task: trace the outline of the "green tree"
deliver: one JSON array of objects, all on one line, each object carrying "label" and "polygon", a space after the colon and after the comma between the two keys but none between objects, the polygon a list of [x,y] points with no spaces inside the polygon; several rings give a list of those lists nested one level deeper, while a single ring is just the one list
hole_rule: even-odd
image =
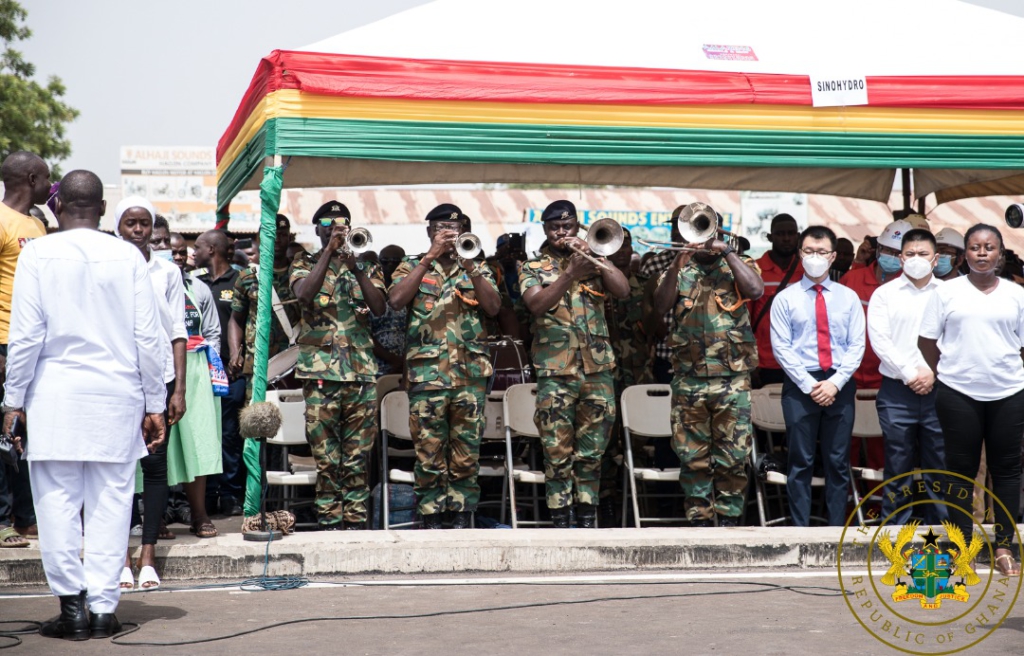
[{"label": "green tree", "polygon": [[71,144],[65,137],[66,125],[77,117],[79,112],[62,101],[66,88],[58,77],[51,76],[45,87],[33,80],[36,68],[11,46],[31,36],[31,30],[23,24],[29,13],[15,0],[0,0],[0,95],[0,160],[13,151],[26,150],[37,154],[53,166],[71,154]]}]

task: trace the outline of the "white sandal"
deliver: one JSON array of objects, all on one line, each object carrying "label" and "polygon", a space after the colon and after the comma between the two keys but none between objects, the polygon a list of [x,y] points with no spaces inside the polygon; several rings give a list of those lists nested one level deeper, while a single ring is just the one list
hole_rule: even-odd
[{"label": "white sandal", "polygon": [[158,589],[160,586],[160,579],[155,569],[151,566],[145,566],[141,568],[138,581],[138,589],[144,591],[150,591]]},{"label": "white sandal", "polygon": [[120,577],[120,589],[122,593],[134,591],[135,587],[135,581],[133,573],[130,567],[124,567]]}]

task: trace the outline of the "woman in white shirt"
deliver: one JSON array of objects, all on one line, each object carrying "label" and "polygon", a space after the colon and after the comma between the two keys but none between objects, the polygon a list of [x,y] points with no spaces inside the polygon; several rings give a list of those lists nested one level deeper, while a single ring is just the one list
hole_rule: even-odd
[{"label": "woman in white shirt", "polygon": [[996,567],[1002,575],[1019,576],[1020,569],[1014,555],[1012,544],[1020,501],[1021,445],[1024,427],[1024,289],[995,275],[1004,249],[1001,235],[996,227],[980,224],[969,229],[965,237],[968,275],[946,282],[935,291],[925,310],[920,330],[919,348],[929,366],[938,374],[936,407],[944,438],[947,470],[965,478],[949,476],[947,499],[959,507],[949,509],[950,518],[969,541],[973,528],[973,479],[978,472],[983,444],[996,500],[995,509]]}]

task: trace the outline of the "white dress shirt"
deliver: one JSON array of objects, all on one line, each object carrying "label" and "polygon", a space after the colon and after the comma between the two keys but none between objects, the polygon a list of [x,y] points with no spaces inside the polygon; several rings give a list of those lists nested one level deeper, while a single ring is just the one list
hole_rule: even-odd
[{"label": "white dress shirt", "polygon": [[142,412],[159,413],[164,412],[166,391],[163,379],[164,353],[170,346],[158,322],[155,297],[145,261],[134,246],[95,230],[75,229],[35,240],[24,246],[15,277],[5,391],[5,405],[26,408],[29,437],[28,459],[128,463],[147,454],[141,430]]},{"label": "white dress shirt", "polygon": [[[798,283],[787,287],[775,297],[770,313],[772,350],[781,367],[805,394],[809,394],[817,381],[808,372],[821,370],[818,354],[815,283],[805,275]],[[859,297],[852,289],[826,278],[822,283],[828,318],[833,374],[827,379],[841,390],[859,366],[865,352],[865,316]]]},{"label": "white dress shirt", "polygon": [[188,335],[185,326],[185,297],[183,280],[181,270],[173,263],[151,254],[148,263],[149,272],[153,287],[158,299],[160,321],[168,341],[164,367],[164,382],[169,383],[175,379],[173,352],[169,343],[177,339],[188,340]]},{"label": "white dress shirt", "polygon": [[907,383],[917,377],[919,368],[928,366],[918,347],[918,340],[923,312],[932,294],[943,282],[934,276],[920,289],[904,274],[893,280],[880,286],[871,297],[868,307],[867,328],[872,348],[880,360],[880,372],[883,376]]}]

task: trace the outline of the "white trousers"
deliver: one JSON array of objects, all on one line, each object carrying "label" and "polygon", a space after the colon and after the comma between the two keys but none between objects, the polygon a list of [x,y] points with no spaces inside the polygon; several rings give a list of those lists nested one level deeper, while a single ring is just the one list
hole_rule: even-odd
[{"label": "white trousers", "polygon": [[[37,519],[41,555],[48,583],[53,594],[58,596],[75,595],[86,589],[89,608],[94,613],[114,613],[120,597],[119,579],[127,552],[131,517],[131,507],[135,484],[136,462],[110,463],[67,461],[31,461],[32,493]],[[82,518],[80,514],[84,508],[84,563],[80,556],[83,546]]]}]

